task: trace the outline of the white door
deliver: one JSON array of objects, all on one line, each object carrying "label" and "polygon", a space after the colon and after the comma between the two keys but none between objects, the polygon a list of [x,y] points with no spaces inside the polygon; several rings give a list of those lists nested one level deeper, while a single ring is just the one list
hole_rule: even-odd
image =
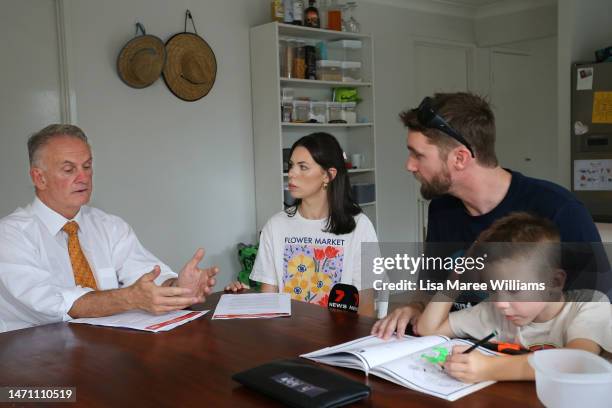
[{"label": "white door", "polygon": [[51,123],[59,122],[61,118],[60,97],[60,77],[57,28],[56,27],[56,0],[3,0],[0,15],[0,48],[2,52],[2,68],[0,78],[0,86],[2,93],[0,100],[0,189],[2,196],[0,203],[0,217],[7,215],[17,207],[27,204],[33,197],[33,190],[28,174],[28,164],[26,143],[29,136],[34,132]]},{"label": "white door", "polygon": [[556,131],[556,55],[549,48],[555,46],[554,39],[545,39],[533,43],[533,55],[509,52],[491,51],[491,101],[496,119],[496,152],[501,165],[533,177],[555,180],[557,154]]},{"label": "white door", "polygon": [[473,47],[441,43],[418,42],[415,46],[416,80],[416,93],[419,101],[424,97],[432,94],[436,92],[450,92],[465,91],[470,88]]},{"label": "white door", "polygon": [[[452,44],[431,42],[416,42],[415,47],[415,81],[416,97],[415,104],[419,103],[425,96],[430,96],[437,92],[450,92],[467,91],[471,88],[473,65],[473,47]],[[428,202],[422,199],[419,192],[420,184],[415,182],[417,202],[417,220],[418,230],[416,240],[424,241],[426,234]]]},{"label": "white door", "polygon": [[491,55],[491,101],[496,120],[496,151],[499,161],[502,166],[528,174],[532,173],[533,152],[530,148],[530,143],[527,136],[529,132],[531,103],[526,96],[530,94],[528,76],[530,57],[526,55],[493,51]]}]

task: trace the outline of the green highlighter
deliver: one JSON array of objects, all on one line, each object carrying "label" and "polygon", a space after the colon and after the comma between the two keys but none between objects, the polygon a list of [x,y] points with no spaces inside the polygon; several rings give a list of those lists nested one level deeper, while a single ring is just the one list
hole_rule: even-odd
[{"label": "green highlighter", "polygon": [[449,351],[446,347],[438,346],[432,348],[433,353],[436,353],[433,355],[422,354],[421,357],[427,361],[433,364],[440,364],[445,362],[447,358]]}]

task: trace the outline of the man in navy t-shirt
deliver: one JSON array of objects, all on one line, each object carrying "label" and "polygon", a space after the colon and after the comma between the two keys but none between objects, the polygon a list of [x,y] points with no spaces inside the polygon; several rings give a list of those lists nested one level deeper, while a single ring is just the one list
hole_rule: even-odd
[{"label": "man in navy t-shirt", "polygon": [[[405,168],[421,183],[421,195],[429,201],[427,243],[456,243],[460,253],[471,245],[479,234],[496,220],[512,212],[524,211],[550,219],[558,226],[563,242],[602,242],[599,234],[588,211],[568,190],[551,182],[527,177],[519,173],[500,167],[495,152],[495,122],[493,113],[487,101],[473,94],[461,92],[457,93],[440,93],[424,99],[418,108],[402,112],[399,116],[408,129],[407,146],[409,153]],[[396,310],[374,325],[371,333],[387,339],[395,332],[403,334],[409,323],[415,324],[424,307],[423,303],[415,302]]]},{"label": "man in navy t-shirt", "polygon": [[509,183],[506,187],[506,193],[496,205],[487,212],[483,213],[478,212],[470,213],[462,200],[455,196],[448,194],[432,199],[429,209],[427,242],[459,242],[472,243],[481,232],[486,229],[496,220],[512,212],[521,211],[529,212],[551,220],[555,223],[559,230],[563,242],[600,242],[601,238],[590,215],[583,204],[568,190],[551,182],[524,176],[519,172],[503,169],[510,176]]}]

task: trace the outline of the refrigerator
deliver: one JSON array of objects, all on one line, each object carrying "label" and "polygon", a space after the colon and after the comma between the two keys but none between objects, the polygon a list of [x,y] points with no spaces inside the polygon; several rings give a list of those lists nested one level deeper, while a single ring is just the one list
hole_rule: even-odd
[{"label": "refrigerator", "polygon": [[572,191],[586,206],[596,222],[612,222],[612,62],[573,64],[572,75],[571,130]]}]

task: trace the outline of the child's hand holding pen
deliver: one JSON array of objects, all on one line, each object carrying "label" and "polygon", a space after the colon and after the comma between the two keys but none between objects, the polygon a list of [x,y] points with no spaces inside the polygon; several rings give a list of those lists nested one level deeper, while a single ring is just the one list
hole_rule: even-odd
[{"label": "child's hand holding pen", "polygon": [[490,363],[496,357],[485,355],[479,352],[467,353],[463,353],[470,348],[467,346],[453,346],[452,353],[447,358],[443,366],[444,370],[453,377],[461,381],[468,383],[473,383],[483,381],[492,378],[492,373],[489,373]]},{"label": "child's hand holding pen", "polygon": [[476,349],[486,343],[497,335],[496,330],[494,332],[473,344],[472,346],[457,346],[453,347],[451,355],[447,358],[443,368],[447,371],[448,374],[464,382],[471,383],[482,381],[491,377],[489,370],[492,356],[486,356],[480,353],[471,353]]}]

